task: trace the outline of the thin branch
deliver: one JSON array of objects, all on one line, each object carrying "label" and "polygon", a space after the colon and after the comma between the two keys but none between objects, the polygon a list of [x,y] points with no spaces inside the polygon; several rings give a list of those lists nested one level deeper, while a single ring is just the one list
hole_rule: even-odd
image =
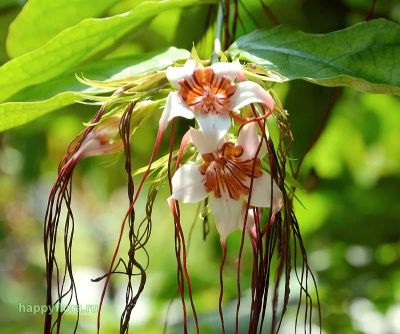
[{"label": "thin branch", "polygon": [[373,13],[375,9],[376,5],[376,0],[372,0],[371,5],[369,9],[368,13],[365,19],[367,21],[372,19]]},{"label": "thin branch", "polygon": [[267,16],[273,25],[276,26],[280,24],[279,20],[277,18],[269,7],[269,6],[266,5],[263,0],[260,0],[261,5],[264,12]]}]

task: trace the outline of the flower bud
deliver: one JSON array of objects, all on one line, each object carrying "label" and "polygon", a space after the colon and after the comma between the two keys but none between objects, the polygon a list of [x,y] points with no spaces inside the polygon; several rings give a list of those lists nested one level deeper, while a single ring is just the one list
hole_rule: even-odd
[{"label": "flower bud", "polygon": [[119,131],[120,117],[112,117],[103,121],[96,125],[83,141],[79,149],[76,153],[75,158],[78,159],[83,159],[90,156],[94,156],[114,153],[118,151],[122,148],[122,142],[119,136]]}]

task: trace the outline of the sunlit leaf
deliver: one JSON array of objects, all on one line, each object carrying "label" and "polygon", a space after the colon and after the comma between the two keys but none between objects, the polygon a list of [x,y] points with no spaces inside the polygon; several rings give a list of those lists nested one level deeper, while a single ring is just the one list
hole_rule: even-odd
[{"label": "sunlit leaf", "polygon": [[[7,50],[9,55],[13,58],[35,49],[43,44],[60,32],[66,28],[74,25],[86,18],[99,16],[108,8],[114,4],[117,0],[87,0],[83,1],[79,0],[29,0],[10,27],[7,43]],[[43,19],[44,16],[50,19]]]},{"label": "sunlit leaf", "polygon": [[288,26],[282,26],[266,31],[256,31],[238,39],[229,49],[231,55],[246,61],[256,63],[268,69],[278,72],[287,78],[287,80],[302,79],[324,86],[350,86],[362,91],[378,93],[389,93],[400,94],[400,25],[383,19],[378,19],[360,23],[346,29],[326,34],[314,34],[306,33]]},{"label": "sunlit leaf", "polygon": [[0,65],[6,62],[9,58],[7,54],[6,49],[5,43],[7,38],[7,34],[8,28],[10,24],[14,19],[18,13],[18,7],[14,7],[7,10],[1,10],[1,4],[0,6]]},{"label": "sunlit leaf", "polygon": [[0,9],[6,9],[10,7],[17,6],[22,6],[24,4],[25,0],[1,0],[0,3]]},{"label": "sunlit leaf", "polygon": [[162,11],[174,8],[213,2],[212,0],[168,0],[160,2],[146,1],[140,4],[134,9],[126,13],[102,19],[85,19],[78,24],[62,31],[42,47],[11,60],[0,68],[0,102],[5,100],[23,88],[49,80],[76,66],[97,53],[111,46],[127,33]]},{"label": "sunlit leaf", "polygon": [[319,134],[323,131],[325,126],[328,121],[336,100],[335,96],[341,93],[332,89],[321,86],[315,85],[303,81],[295,81],[290,84],[290,88],[284,103],[286,109],[288,109],[291,128],[294,138],[294,142],[291,148],[290,152],[293,159],[292,164],[297,166],[312,147],[314,143],[318,140]]},{"label": "sunlit leaf", "polygon": [[[14,96],[15,100],[25,102],[7,102],[0,105],[0,132],[26,123],[57,109],[70,105],[77,101],[82,100],[81,93],[97,93],[102,91],[85,86],[76,79],[74,71],[68,71],[63,75],[55,79],[34,87],[25,89]],[[171,48],[158,55],[148,54],[105,60],[93,64],[88,66],[83,66],[77,69],[79,75],[82,74],[91,79],[103,80],[110,79],[116,80],[117,79],[158,69],[163,68],[171,64],[176,60],[188,58],[190,55],[189,51],[173,48]]]}]

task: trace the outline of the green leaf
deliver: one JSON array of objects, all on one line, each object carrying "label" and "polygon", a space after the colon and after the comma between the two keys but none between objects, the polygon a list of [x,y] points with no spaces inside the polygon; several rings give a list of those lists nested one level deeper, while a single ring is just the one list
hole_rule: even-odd
[{"label": "green leaf", "polygon": [[108,48],[127,33],[162,11],[187,6],[214,2],[214,0],[168,0],[164,1],[146,1],[140,4],[134,9],[126,13],[102,19],[85,19],[78,24],[62,31],[43,46],[14,59],[0,67],[0,102],[5,100],[23,88],[49,80],[76,66],[97,53]]},{"label": "green leaf", "polygon": [[[50,112],[67,106],[82,100],[80,93],[101,92],[85,85],[76,80],[74,71],[70,71],[55,79],[34,87],[25,89],[13,97],[18,101],[24,100],[26,102],[7,102],[0,105],[0,132],[29,122]],[[83,73],[87,78],[100,80],[124,78],[125,77],[163,68],[178,60],[187,58],[191,55],[188,51],[174,48],[170,48],[162,53],[157,55],[151,54],[138,55],[114,59],[103,60],[89,66],[83,66],[77,69],[78,74]]]},{"label": "green leaf", "polygon": [[360,23],[346,29],[326,34],[316,34],[306,33],[287,26],[280,26],[267,31],[256,31],[240,38],[230,47],[229,51],[232,56],[246,61],[255,63],[269,70],[274,70],[290,80],[297,79],[303,79],[324,86],[350,86],[356,89],[367,92],[400,94],[400,25],[383,19],[378,19]]},{"label": "green leaf", "polygon": [[29,122],[53,110],[61,108],[71,104],[80,99],[79,96],[76,92],[64,92],[44,101],[34,102],[11,102],[0,104],[0,132]]},{"label": "green leaf", "polygon": [[7,9],[11,7],[18,6],[22,6],[25,1],[26,0],[0,0],[0,9]]},{"label": "green leaf", "polygon": [[56,0],[29,0],[10,27],[7,43],[7,50],[9,55],[13,58],[35,49],[42,45],[63,30],[78,23],[85,18],[96,17],[100,15],[117,1],[115,0]]},{"label": "green leaf", "polygon": [[59,76],[53,79],[32,87],[28,87],[22,90],[13,96],[10,100],[23,102],[30,101],[38,101],[50,98],[60,93],[71,91],[76,92],[98,92],[101,90],[96,90],[83,84],[77,80],[76,75],[85,77],[91,80],[116,80],[164,68],[179,60],[190,58],[190,52],[186,50],[171,47],[165,50],[159,50],[155,52],[125,56],[116,58],[99,60],[86,65],[81,65],[73,69],[70,69]]},{"label": "green leaf", "polygon": [[6,10],[1,10],[0,8],[0,65],[6,62],[9,58],[7,54],[5,45],[7,37],[7,32],[10,24],[14,19],[18,13],[19,8],[17,7],[13,7]]},{"label": "green leaf", "polygon": [[334,105],[335,97],[338,93],[339,88],[334,89],[312,84],[304,81],[293,81],[290,85],[284,104],[289,113],[290,125],[294,138],[294,142],[291,147],[290,152],[291,157],[295,159],[292,163],[297,168],[313,145],[323,130],[328,120]]}]

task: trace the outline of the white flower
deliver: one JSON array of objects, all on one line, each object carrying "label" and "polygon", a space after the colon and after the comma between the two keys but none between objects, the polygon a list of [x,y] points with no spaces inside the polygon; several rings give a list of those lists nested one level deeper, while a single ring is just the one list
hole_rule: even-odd
[{"label": "white flower", "polygon": [[196,67],[194,60],[188,60],[183,67],[169,67],[167,70],[167,77],[173,86],[178,89],[168,95],[166,105],[160,120],[160,129],[164,130],[172,119],[179,116],[189,119],[196,117],[201,129],[206,133],[214,132],[218,132],[218,138],[222,138],[231,126],[230,111],[238,110],[252,103],[261,103],[267,106],[271,111],[274,107],[274,101],[270,94],[266,91],[258,84],[251,81],[244,81],[235,83],[235,79],[243,77],[241,66],[239,62],[229,63],[216,63],[208,67]]},{"label": "white flower", "polygon": [[[237,144],[218,138],[218,134],[214,133],[209,134],[195,129],[190,129],[191,140],[201,155],[203,161],[201,165],[190,163],[184,165],[176,171],[172,179],[173,192],[170,198],[186,203],[195,203],[209,197],[209,205],[213,215],[222,241],[234,230],[243,226],[244,215],[250,190],[252,188],[250,200],[250,205],[256,207],[270,207],[272,195],[272,209],[275,215],[280,209],[282,204],[282,194],[276,183],[272,180],[272,194],[271,193],[271,176],[260,168],[260,161],[267,151],[262,147],[256,159],[256,154],[261,140],[257,134],[256,126],[253,122],[244,126],[239,134]],[[252,176],[254,181],[250,188]]]}]

